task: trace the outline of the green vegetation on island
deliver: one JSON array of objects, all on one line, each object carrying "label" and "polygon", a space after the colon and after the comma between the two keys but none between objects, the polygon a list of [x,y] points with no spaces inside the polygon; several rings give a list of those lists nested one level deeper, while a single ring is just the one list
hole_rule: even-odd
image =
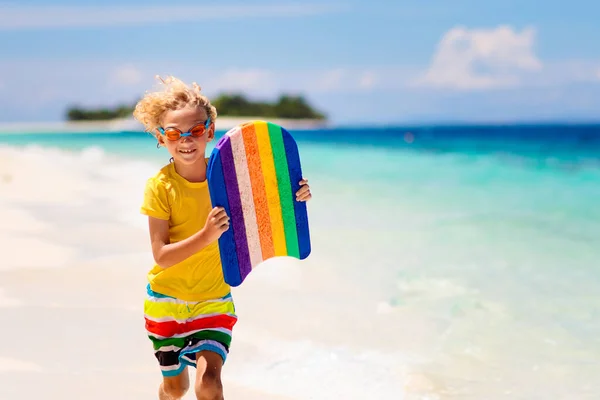
[{"label": "green vegetation on island", "polygon": [[[313,108],[302,96],[282,95],[274,102],[260,101],[253,101],[241,94],[233,93],[235,94],[222,94],[218,96],[211,101],[216,108],[219,116],[240,117],[258,117],[273,118],[296,119],[307,119],[326,120],[325,114]],[[66,116],[69,121],[97,121],[131,117],[135,104],[131,105],[122,105],[112,108],[90,108],[72,107],[67,110]]]},{"label": "green vegetation on island", "polygon": [[72,107],[67,110],[67,119],[70,121],[97,121],[110,120],[120,118],[126,118],[131,116],[135,106],[121,105],[115,108],[108,108],[86,109],[78,107]]}]

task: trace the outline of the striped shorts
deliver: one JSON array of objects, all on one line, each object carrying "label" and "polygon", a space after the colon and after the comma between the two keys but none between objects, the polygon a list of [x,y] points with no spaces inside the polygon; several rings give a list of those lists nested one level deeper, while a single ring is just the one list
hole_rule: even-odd
[{"label": "striped shorts", "polygon": [[225,363],[230,348],[233,327],[237,321],[233,300],[230,294],[222,298],[197,302],[188,302],[181,300],[152,291],[148,284],[147,291],[147,297],[144,304],[145,325],[148,336],[153,344],[155,356],[159,363],[162,375],[167,377],[179,375],[187,365],[196,367],[196,353],[200,351],[211,351],[220,355]]}]

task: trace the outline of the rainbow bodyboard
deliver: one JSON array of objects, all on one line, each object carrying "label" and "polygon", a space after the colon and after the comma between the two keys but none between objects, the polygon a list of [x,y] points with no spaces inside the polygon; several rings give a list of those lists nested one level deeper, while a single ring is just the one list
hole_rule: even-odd
[{"label": "rainbow bodyboard", "polygon": [[229,130],[218,142],[212,152],[208,163],[207,176],[212,205],[224,207],[230,219],[230,227],[218,240],[225,281],[232,286],[239,286],[253,269],[262,262],[274,257],[287,256],[305,260],[311,250],[306,203],[295,201],[295,193],[299,190],[302,173],[297,144],[289,132],[277,125],[262,121],[251,121]]}]

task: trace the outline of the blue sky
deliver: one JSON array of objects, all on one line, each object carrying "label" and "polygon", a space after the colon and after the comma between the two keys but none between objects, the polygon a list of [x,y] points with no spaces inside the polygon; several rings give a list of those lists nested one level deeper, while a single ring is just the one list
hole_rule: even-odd
[{"label": "blue sky", "polygon": [[61,120],[68,105],[99,106],[132,101],[154,85],[154,74],[173,74],[187,81],[197,81],[210,97],[222,92],[240,91],[254,98],[273,99],[281,93],[303,94],[335,123],[427,123],[461,121],[490,122],[569,120],[574,121],[600,120],[600,26],[597,22],[600,3],[589,0],[555,1],[512,0],[496,1],[364,1],[196,1],[112,0],[96,1],[0,1],[0,122]]}]

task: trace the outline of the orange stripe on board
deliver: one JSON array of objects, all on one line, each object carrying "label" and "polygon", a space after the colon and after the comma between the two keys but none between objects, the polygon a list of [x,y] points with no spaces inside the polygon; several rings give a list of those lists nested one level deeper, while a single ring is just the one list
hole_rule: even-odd
[{"label": "orange stripe on board", "polygon": [[258,146],[256,138],[255,125],[252,123],[242,125],[242,132],[251,184],[261,247],[263,260],[266,260],[274,256],[275,252],[272,237],[271,222],[267,197]]},{"label": "orange stripe on board", "polygon": [[263,173],[265,181],[265,186],[271,221],[272,238],[275,251],[275,256],[287,256],[286,241],[278,185],[268,127],[266,122],[262,121],[258,121],[254,124]]}]

